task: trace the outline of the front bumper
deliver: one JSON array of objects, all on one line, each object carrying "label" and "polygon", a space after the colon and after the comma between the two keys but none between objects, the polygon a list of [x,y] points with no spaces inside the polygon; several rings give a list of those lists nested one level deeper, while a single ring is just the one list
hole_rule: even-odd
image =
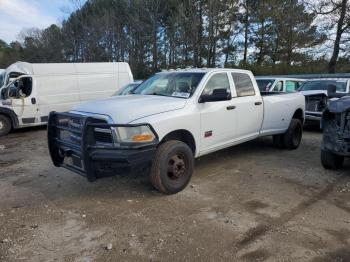
[{"label": "front bumper", "polygon": [[[63,167],[85,177],[90,181],[94,181],[99,178],[127,172],[134,168],[151,162],[155,153],[158,142],[158,137],[155,142],[134,146],[120,146],[115,144],[113,140],[112,131],[110,133],[110,138],[108,133],[96,135],[96,129],[111,130],[111,128],[126,125],[109,124],[105,121],[88,116],[83,116],[70,113],[60,113],[52,112],[49,117],[48,124],[48,145],[51,158],[55,166],[59,167]],[[133,125],[140,126],[145,124]]]},{"label": "front bumper", "polygon": [[322,112],[316,112],[306,111],[305,114],[305,118],[306,122],[320,122],[322,117]]}]

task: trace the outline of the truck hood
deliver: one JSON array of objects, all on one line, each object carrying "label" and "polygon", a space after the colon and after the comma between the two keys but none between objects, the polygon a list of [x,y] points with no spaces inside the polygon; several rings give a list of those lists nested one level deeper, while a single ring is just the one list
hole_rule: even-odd
[{"label": "truck hood", "polygon": [[344,96],[344,97],[337,99],[333,99],[329,102],[328,109],[330,112],[335,113],[341,113],[350,110],[350,96]]},{"label": "truck hood", "polygon": [[111,117],[114,123],[121,124],[126,124],[141,118],[174,110],[182,109],[186,104],[186,99],[181,98],[150,95],[129,95],[125,96],[116,96],[105,99],[88,101],[72,108],[72,111],[90,114],[105,115]]},{"label": "truck hood", "polygon": [[312,95],[321,94],[325,94],[327,97],[327,91],[325,90],[311,90],[307,91],[301,91],[299,92],[305,96]]}]

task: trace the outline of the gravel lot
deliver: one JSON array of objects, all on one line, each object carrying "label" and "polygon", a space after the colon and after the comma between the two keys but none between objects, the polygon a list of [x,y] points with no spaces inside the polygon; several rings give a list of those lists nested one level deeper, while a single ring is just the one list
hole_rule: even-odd
[{"label": "gravel lot", "polygon": [[273,148],[271,138],[264,138],[203,157],[196,161],[195,174],[188,188],[176,195],[165,196],[154,190],[148,181],[146,174],[116,176],[89,183],[83,178],[63,169],[54,167],[50,161],[46,144],[46,132],[43,127],[17,131],[4,138],[0,138],[0,261],[345,261],[350,261],[350,161],[346,162],[345,170],[335,172],[323,170],[319,158],[320,132],[311,130],[305,132],[301,147],[294,151],[283,151]]}]

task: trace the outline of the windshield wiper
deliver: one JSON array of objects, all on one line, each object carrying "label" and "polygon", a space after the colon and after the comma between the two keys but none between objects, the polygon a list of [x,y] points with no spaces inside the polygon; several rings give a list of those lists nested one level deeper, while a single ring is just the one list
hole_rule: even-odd
[{"label": "windshield wiper", "polygon": [[159,93],[153,92],[155,93],[148,94],[146,95],[151,95],[164,96],[170,96],[165,94]]}]

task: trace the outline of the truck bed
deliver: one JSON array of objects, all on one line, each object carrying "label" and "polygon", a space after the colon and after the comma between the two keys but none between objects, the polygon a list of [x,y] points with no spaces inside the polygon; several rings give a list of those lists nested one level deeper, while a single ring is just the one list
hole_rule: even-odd
[{"label": "truck bed", "polygon": [[295,93],[271,92],[261,92],[264,104],[264,116],[261,130],[260,135],[271,135],[285,132],[288,129],[291,119],[298,108],[302,108],[304,110],[305,97],[301,94],[297,92]]}]

